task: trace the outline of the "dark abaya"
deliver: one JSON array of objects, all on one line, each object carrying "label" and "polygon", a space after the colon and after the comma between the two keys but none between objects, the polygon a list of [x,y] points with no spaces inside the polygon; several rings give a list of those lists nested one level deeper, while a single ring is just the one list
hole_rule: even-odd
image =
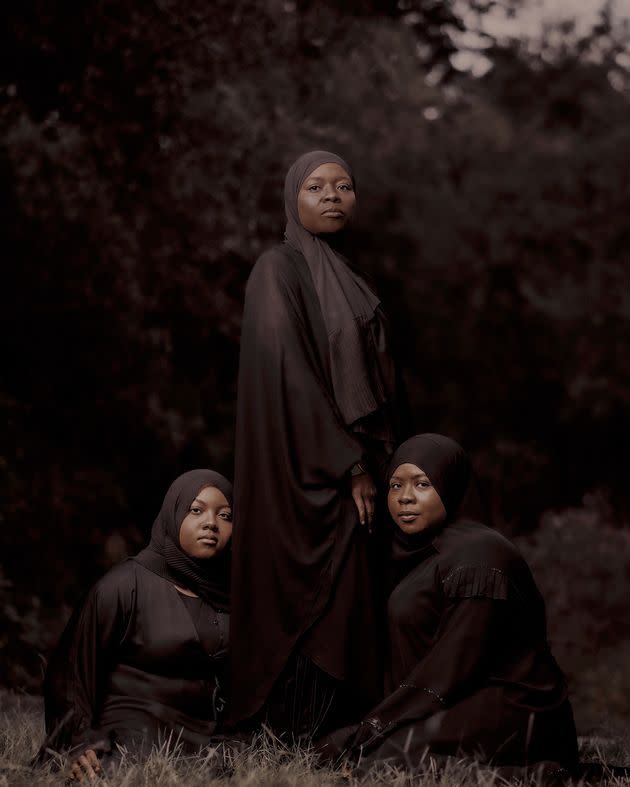
[{"label": "dark abaya", "polygon": [[528,567],[516,547],[498,533],[479,523],[457,520],[453,515],[463,496],[470,474],[467,458],[457,444],[439,435],[421,435],[404,443],[391,461],[392,472],[406,461],[424,470],[444,503],[448,519],[438,532],[406,534],[395,528],[392,558],[397,582],[388,601],[389,654],[388,665],[388,696],[370,712],[360,727],[340,730],[321,744],[328,757],[345,753],[362,762],[362,767],[384,762],[413,768],[419,766],[426,751],[444,755],[467,754],[496,764],[525,765],[548,759],[571,768],[577,760],[576,734],[564,678],[550,651],[547,639],[544,603]]},{"label": "dark abaya", "polygon": [[[348,165],[333,154],[317,151],[300,158],[289,171],[285,184],[286,242],[263,255],[255,265],[247,285],[242,331],[237,403],[232,662],[231,718],[235,722],[254,716],[264,705],[287,670],[296,684],[306,656],[310,665],[354,694],[366,705],[379,694],[377,636],[367,553],[368,532],[361,527],[351,492],[351,467],[363,461],[373,470],[389,455],[396,432],[393,416],[396,384],[387,345],[385,319],[375,294],[342,254],[323,236],[311,235],[298,221],[297,196],[303,180],[322,163],[338,163],[351,175]],[[329,702],[325,691],[320,707]]]},{"label": "dark abaya", "polygon": [[[133,559],[126,560],[110,571],[96,584],[72,616],[51,659],[45,679],[46,748],[56,750],[94,748],[101,752],[109,750],[113,741],[144,749],[170,735],[185,745],[196,747],[208,744],[224,705],[225,669],[229,631],[229,546],[213,559],[203,561],[190,558],[179,546],[179,528],[199,490],[211,485],[220,489],[231,505],[232,489],[227,479],[211,471],[195,470],[180,476],[170,487],[153,528],[150,545]],[[197,593],[199,597],[188,597],[177,591],[175,584]]]}]

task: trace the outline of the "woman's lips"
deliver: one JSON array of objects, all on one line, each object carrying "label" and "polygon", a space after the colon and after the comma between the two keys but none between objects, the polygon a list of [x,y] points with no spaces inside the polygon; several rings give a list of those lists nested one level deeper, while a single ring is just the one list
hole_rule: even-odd
[{"label": "woman's lips", "polygon": [[216,546],[218,543],[218,539],[215,537],[209,537],[205,536],[198,539],[200,542],[208,546]]},{"label": "woman's lips", "polygon": [[333,218],[342,218],[346,215],[343,212],[337,209],[330,209],[323,212],[322,215],[325,216]]},{"label": "woman's lips", "polygon": [[399,514],[399,518],[404,522],[410,522],[417,518],[420,514],[413,512],[406,512]]}]

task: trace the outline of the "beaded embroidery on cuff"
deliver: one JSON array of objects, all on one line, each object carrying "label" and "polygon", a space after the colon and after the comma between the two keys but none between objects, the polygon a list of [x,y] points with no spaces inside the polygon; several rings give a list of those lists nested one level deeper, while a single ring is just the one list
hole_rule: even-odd
[{"label": "beaded embroidery on cuff", "polygon": [[371,727],[378,732],[380,732],[383,730],[383,726],[380,720],[376,717],[371,717],[364,720],[362,723]]},{"label": "beaded embroidery on cuff", "polygon": [[433,689],[426,687],[419,687],[413,684],[405,683],[404,682],[399,685],[399,688],[409,688],[418,689],[425,692],[429,694],[439,701],[443,706],[446,706],[446,700],[437,692]]}]

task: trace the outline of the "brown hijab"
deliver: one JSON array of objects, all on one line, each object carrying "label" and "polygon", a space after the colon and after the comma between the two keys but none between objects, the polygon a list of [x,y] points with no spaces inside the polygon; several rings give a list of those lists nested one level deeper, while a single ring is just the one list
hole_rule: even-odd
[{"label": "brown hijab", "polygon": [[416,465],[426,474],[440,497],[447,514],[445,522],[436,530],[424,531],[408,534],[392,523],[392,562],[402,564],[394,574],[399,581],[401,567],[404,572],[411,569],[416,562],[425,556],[436,535],[449,523],[456,519],[473,477],[470,459],[462,447],[453,439],[443,435],[434,433],[424,433],[409,438],[400,445],[391,459],[388,477],[388,482],[399,466],[406,463]]},{"label": "brown hijab", "polygon": [[180,546],[179,533],[182,524],[196,495],[205,487],[217,487],[232,506],[232,484],[222,475],[212,470],[197,469],[185,473],[176,478],[167,491],[162,506],[153,526],[149,545],[133,558],[149,570],[175,583],[180,584],[193,591],[218,610],[229,611],[231,550],[229,545],[214,558],[207,560],[197,560],[186,554]]},{"label": "brown hijab", "polygon": [[336,163],[344,169],[354,184],[354,176],[348,163],[336,154],[316,149],[301,156],[290,168],[285,179],[284,194],[287,223],[285,233],[286,241],[306,259],[319,301],[328,337],[331,380],[336,402],[344,422],[355,431],[369,431],[371,437],[389,442],[394,438],[387,417],[378,425],[372,422],[369,430],[357,422],[385,407],[395,388],[395,373],[387,345],[385,318],[380,306],[380,300],[364,278],[352,268],[348,258],[339,250],[348,246],[347,231],[331,234],[315,235],[304,228],[299,219],[297,202],[300,189],[305,180],[316,168],[325,163]]}]

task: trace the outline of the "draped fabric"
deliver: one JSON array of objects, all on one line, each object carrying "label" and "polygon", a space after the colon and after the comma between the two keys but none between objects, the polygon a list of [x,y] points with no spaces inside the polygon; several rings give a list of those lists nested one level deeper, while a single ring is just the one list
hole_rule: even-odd
[{"label": "draped fabric", "polygon": [[229,545],[211,560],[197,560],[186,554],[181,548],[179,540],[180,527],[196,495],[205,487],[215,487],[223,493],[229,505],[232,506],[233,489],[231,483],[219,473],[205,469],[196,469],[183,474],[172,483],[165,496],[161,509],[153,524],[150,544],[133,559],[149,570],[170,581],[190,589],[206,601],[222,611],[229,611],[231,549]]},{"label": "draped fabric", "polygon": [[[237,723],[260,710],[296,647],[331,676],[352,686],[364,704],[375,700],[379,686],[376,659],[378,636],[375,626],[366,531],[359,525],[356,507],[351,496],[351,469],[356,462],[379,463],[373,453],[390,454],[387,445],[395,428],[388,415],[392,401],[386,399],[373,428],[367,423],[362,430],[348,423],[370,408],[348,414],[339,384],[335,385],[326,315],[333,299],[322,290],[322,280],[333,291],[331,265],[342,266],[344,261],[330,258],[328,244],[310,235],[296,239],[289,220],[287,234],[290,241],[265,253],[254,266],[246,290],[242,329],[237,401],[231,673],[233,677],[231,719]],[[322,253],[317,260],[296,247],[309,242]],[[338,291],[338,301],[351,324],[356,315]],[[344,271],[343,291],[356,277]],[[322,273],[318,293],[316,265]],[[362,288],[360,297],[369,298],[367,288]],[[356,348],[358,359],[367,357]],[[373,401],[384,401],[380,393]]]},{"label": "draped fabric", "polygon": [[335,716],[338,703],[338,682],[314,664],[310,658],[301,653],[293,653],[286,665],[281,676],[274,686],[266,704],[265,723],[273,732],[278,731],[287,741],[304,742],[313,739],[332,714]]},{"label": "draped fabric", "polygon": [[[365,278],[355,270],[345,254],[351,244],[347,229],[332,235],[315,235],[305,229],[299,219],[297,202],[300,189],[305,179],[319,166],[326,163],[336,163],[347,172],[354,185],[352,170],[346,161],[331,152],[316,150],[302,156],[290,167],[285,180],[284,194],[286,219],[285,239],[294,249],[302,254],[308,266],[320,306],[328,343],[327,359],[330,370],[330,380],[336,405],[345,424],[363,432],[366,428],[360,420],[391,406],[396,387],[395,371],[387,341],[386,317],[380,306],[380,300]],[[384,412],[379,419],[372,418],[369,427],[372,436],[391,443],[396,436],[390,422],[391,414]]]}]

